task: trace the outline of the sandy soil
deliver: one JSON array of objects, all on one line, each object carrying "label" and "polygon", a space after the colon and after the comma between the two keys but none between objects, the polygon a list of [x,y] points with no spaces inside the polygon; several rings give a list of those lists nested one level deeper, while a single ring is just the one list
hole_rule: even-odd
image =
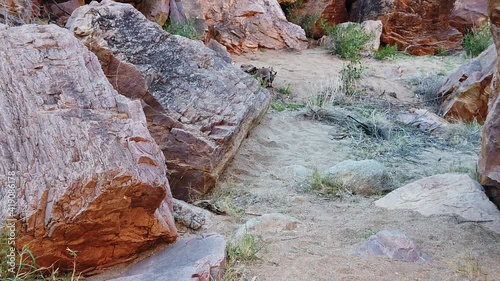
[{"label": "sandy soil", "polygon": [[[500,236],[474,223],[458,223],[456,218],[443,216],[427,217],[408,211],[389,211],[375,207],[373,203],[377,198],[352,197],[343,199],[328,199],[300,190],[304,180],[293,173],[298,164],[311,170],[315,168],[323,170],[343,160],[360,158],[354,153],[357,148],[350,140],[336,140],[331,137],[336,128],[330,125],[305,118],[298,111],[270,112],[245,141],[221,180],[220,185],[232,184],[239,192],[232,198],[236,204],[246,209],[247,214],[283,213],[301,220],[298,229],[263,235],[268,247],[259,254],[260,261],[245,264],[246,280],[479,280],[500,280]],[[236,64],[249,63],[259,66],[272,66],[279,72],[275,82],[275,88],[288,84],[292,85],[295,101],[306,101],[314,92],[314,85],[328,78],[337,76],[343,62],[319,49],[314,49],[299,53],[268,51],[235,58]],[[418,75],[448,73],[464,61],[459,57],[423,57],[419,58],[403,58],[388,62],[366,60],[367,69],[362,82],[370,94],[378,96],[385,91],[397,92],[397,100],[387,95],[381,97],[416,107],[421,103],[406,86],[405,79]],[[394,176],[407,176],[400,182],[405,182],[446,171],[458,161],[464,165],[473,165],[477,160],[478,147],[471,147],[467,150],[460,150],[449,147],[429,147],[415,151],[415,156],[408,159],[394,159],[385,165]],[[391,261],[384,258],[360,258],[350,254],[371,235],[382,229],[397,229],[409,235],[434,261],[430,263],[420,264]],[[218,232],[230,237],[242,221],[253,216],[246,215],[242,220],[225,216],[217,216],[209,231]],[[471,265],[470,259],[475,260],[480,268],[476,270],[469,270],[470,276],[457,273]]]}]

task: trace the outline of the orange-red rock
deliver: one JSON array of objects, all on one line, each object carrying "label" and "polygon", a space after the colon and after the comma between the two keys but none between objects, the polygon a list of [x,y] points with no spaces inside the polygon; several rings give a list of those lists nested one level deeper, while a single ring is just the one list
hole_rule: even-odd
[{"label": "orange-red rock", "polygon": [[277,49],[282,49],[287,48],[299,50],[306,49],[308,45],[304,30],[300,27],[292,23],[288,22],[277,0],[263,0],[241,1],[217,0],[193,0],[195,1],[184,2],[184,12],[188,18],[196,18],[205,20],[207,32],[205,38],[207,41],[213,38],[223,45],[226,46],[229,52],[237,54],[254,50],[258,48]]},{"label": "orange-red rock", "polygon": [[312,17],[318,19],[315,24],[312,31],[313,38],[319,38],[324,35],[324,31],[321,27],[320,21],[319,19],[323,19],[326,24],[333,25],[348,21],[349,16],[346,7],[345,0],[305,0],[299,5],[296,4],[290,16],[295,18],[299,20],[305,17]]},{"label": "orange-red rock", "polygon": [[450,26],[450,19],[454,6],[455,0],[396,0],[392,1],[376,0],[357,0],[352,5],[350,13],[351,20],[361,22],[367,20],[381,19],[383,26],[381,41],[388,44],[397,44],[399,50],[415,55],[432,55],[444,50],[453,50],[461,48],[462,38],[462,34],[456,29]]},{"label": "orange-red rock", "polygon": [[488,19],[487,10],[487,4],[488,0],[456,0],[454,9],[451,15],[451,19],[450,24],[464,34],[469,30],[475,27],[479,27],[486,23]]},{"label": "orange-red rock", "polygon": [[[37,263],[41,266],[69,269],[73,267],[73,257],[67,252],[67,248],[77,252],[76,265],[78,270],[115,264],[131,258],[141,251],[160,242],[173,242],[177,234],[172,214],[173,210],[164,157],[147,128],[146,120],[140,102],[130,100],[118,94],[107,80],[96,57],[67,30],[53,25],[26,25],[8,28],[0,24],[0,116],[0,198],[4,200],[0,209],[0,224],[11,218],[16,219],[16,248],[26,246],[37,258]],[[9,212],[6,204],[11,193],[15,209]],[[6,185],[10,180],[12,187]]]},{"label": "orange-red rock", "polygon": [[[490,97],[488,115],[483,129],[482,140],[482,147],[479,165],[479,169],[481,176],[481,184],[485,185],[488,193],[495,203],[500,207],[500,69],[497,65],[494,75]],[[500,56],[500,0],[489,0],[489,14],[491,22],[491,29],[499,58]]]}]

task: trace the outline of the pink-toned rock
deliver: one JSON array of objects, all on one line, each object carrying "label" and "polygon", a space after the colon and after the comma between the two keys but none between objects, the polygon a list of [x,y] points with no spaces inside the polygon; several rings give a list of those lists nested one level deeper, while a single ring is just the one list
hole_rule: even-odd
[{"label": "pink-toned rock", "polygon": [[248,133],[260,120],[265,113],[270,103],[270,95],[256,80],[224,60],[223,56],[204,46],[202,42],[166,33],[157,25],[147,20],[129,5],[105,0],[100,3],[94,2],[75,11],[67,24],[68,28],[98,56],[105,73],[118,92],[128,97],[142,100],[148,123],[148,128],[165,155],[173,194],[178,199],[191,200],[213,187],[218,177],[228,164]]},{"label": "pink-toned rock", "polygon": [[184,3],[184,11],[188,18],[197,18],[204,19],[207,27],[206,41],[213,38],[226,47],[229,52],[239,54],[244,52],[253,51],[258,48],[277,49],[281,49],[288,48],[298,50],[306,49],[308,45],[305,33],[298,25],[288,22],[277,0],[230,1],[228,0],[195,0]]},{"label": "pink-toned rock", "polygon": [[[479,163],[479,169],[481,176],[481,182],[485,187],[489,195],[500,209],[500,120],[500,69],[497,64],[494,74],[489,102],[489,108],[482,135],[482,148]],[[497,58],[500,57],[500,0],[490,0],[488,9],[491,23],[491,29],[497,50]]]},{"label": "pink-toned rock", "polygon": [[52,2],[50,1],[45,4],[47,8],[50,15],[51,20],[53,20],[57,21],[59,25],[64,25],[71,14],[75,9],[86,4],[84,0],[68,0],[70,1],[62,2]]},{"label": "pink-toned rock", "polygon": [[[116,264],[132,258],[139,252],[160,242],[174,242],[177,234],[172,214],[171,196],[165,171],[164,156],[147,129],[145,117],[139,102],[130,100],[118,94],[107,80],[96,57],[67,30],[53,25],[24,25],[10,28],[0,26],[0,103],[1,110],[0,135],[0,198],[7,198],[7,194],[15,194],[14,200],[15,210],[9,210],[4,203],[0,210],[0,221],[16,218],[16,248],[27,246],[37,259],[39,265],[67,269],[73,267],[73,257],[67,252],[67,248],[77,252],[77,270]],[[7,176],[9,171],[16,172],[14,189],[7,188]]]},{"label": "pink-toned rock", "polygon": [[447,79],[439,91],[437,96],[442,100],[441,112],[446,119],[450,120],[471,122],[476,121],[483,123],[486,118],[488,111],[488,100],[491,89],[491,83],[493,75],[497,62],[497,52],[493,44],[477,57],[461,67],[456,71],[449,75]]},{"label": "pink-toned rock", "polygon": [[0,4],[0,24],[15,25],[20,25],[25,24],[34,23],[35,19],[41,16],[40,7],[43,0],[2,0]]},{"label": "pink-toned rock", "polygon": [[451,26],[454,27],[464,34],[470,29],[480,27],[487,22],[488,18],[487,11],[487,6],[488,0],[456,0],[453,12],[452,11],[450,22]]},{"label": "pink-toned rock", "polygon": [[128,3],[132,5],[151,21],[163,26],[168,18],[171,11],[171,6],[175,7],[175,3],[170,2],[176,2],[181,0],[115,0],[118,2]]},{"label": "pink-toned rock", "polygon": [[397,44],[399,50],[415,55],[432,55],[444,50],[455,50],[461,48],[462,40],[462,34],[456,29],[450,26],[450,19],[454,6],[455,0],[395,0],[391,1],[379,0],[355,0],[351,6],[350,15],[350,20],[360,22],[367,20],[381,20],[383,25],[383,29],[381,41],[387,44]]}]

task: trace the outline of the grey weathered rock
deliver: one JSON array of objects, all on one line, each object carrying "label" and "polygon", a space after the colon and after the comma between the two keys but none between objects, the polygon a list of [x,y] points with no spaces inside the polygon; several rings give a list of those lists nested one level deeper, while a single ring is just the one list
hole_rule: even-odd
[{"label": "grey weathered rock", "polygon": [[0,198],[6,198],[9,191],[6,187],[6,175],[8,171],[16,172],[16,212],[9,214],[6,203],[1,206],[0,221],[13,216],[19,219],[16,225],[18,233],[16,246],[20,248],[28,244],[39,265],[72,268],[74,259],[66,251],[66,247],[78,252],[78,269],[114,264],[130,258],[142,250],[163,241],[173,242],[177,235],[172,213],[171,196],[165,171],[164,156],[147,129],[146,120],[139,101],[132,101],[118,94],[106,78],[95,55],[90,52],[68,31],[54,25],[24,25],[11,28],[0,27],[0,172]]},{"label": "grey weathered rock", "polygon": [[414,126],[425,132],[430,133],[435,133],[439,134],[445,132],[445,128],[449,125],[449,122],[437,115],[433,113],[428,110],[411,108],[409,110],[402,112],[395,117],[400,122],[406,125]]},{"label": "grey weathered rock", "polygon": [[497,232],[500,232],[500,212],[485,194],[481,185],[465,174],[442,174],[421,179],[397,189],[375,202],[376,206],[388,209],[406,209],[416,211],[426,216],[435,215],[454,215],[459,216],[461,221],[477,222]]},{"label": "grey weathered rock", "polygon": [[223,236],[215,234],[205,234],[197,237],[181,240],[170,246],[157,252],[143,260],[134,264],[117,278],[109,279],[111,281],[168,281],[172,280],[187,281],[218,281],[222,279],[223,273],[222,268],[225,264],[226,242]]},{"label": "grey weathered rock", "polygon": [[211,38],[207,44],[207,47],[211,49],[225,61],[228,63],[232,63],[232,59],[225,46],[216,41],[212,39]]},{"label": "grey weathered rock", "polygon": [[339,163],[329,169],[325,172],[325,176],[333,177],[337,178],[343,182],[344,187],[354,194],[367,195],[371,195],[379,193],[387,189],[387,187],[390,182],[390,176],[382,164],[374,160],[363,160],[361,161],[347,160]]},{"label": "grey weathered rock", "polygon": [[497,53],[494,43],[491,46],[477,57],[451,74],[450,74],[438,93],[438,95],[442,101],[441,112],[447,119],[467,121],[471,122],[476,120],[483,123],[488,113],[488,100],[491,89],[491,83],[497,60]]},{"label": "grey weathered rock", "polygon": [[421,250],[419,246],[414,243],[414,241],[402,232],[395,230],[383,230],[369,238],[369,240],[355,251],[353,254],[365,257],[371,255],[387,257],[392,260],[411,262],[430,262],[431,258]]},{"label": "grey weathered rock", "polygon": [[199,41],[195,41],[182,37],[168,34],[155,24],[148,21],[129,5],[104,0],[100,3],[94,2],[75,11],[66,26],[93,51],[99,58],[105,73],[118,92],[128,97],[142,100],[148,123],[148,128],[165,155],[170,174],[169,178],[173,193],[176,198],[188,200],[208,191],[214,184],[218,176],[231,159],[250,130],[261,119],[268,107],[270,100],[269,92],[261,88],[255,79],[225,61]]},{"label": "grey weathered rock", "polygon": [[211,221],[211,215],[208,211],[187,203],[181,200],[173,199],[173,208],[175,221],[190,229],[194,230],[198,230],[204,227],[208,227]]},{"label": "grey weathered rock", "polygon": [[272,213],[270,214],[264,214],[261,216],[250,219],[240,226],[232,238],[232,241],[237,241],[241,239],[245,234],[258,235],[275,235],[281,232],[291,231],[297,228],[298,220],[290,216],[285,215],[278,213]]}]

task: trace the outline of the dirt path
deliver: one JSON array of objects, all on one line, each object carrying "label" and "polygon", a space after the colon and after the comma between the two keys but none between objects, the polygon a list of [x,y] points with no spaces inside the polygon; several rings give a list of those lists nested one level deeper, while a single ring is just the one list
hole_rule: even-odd
[{"label": "dirt path", "polygon": [[[297,229],[264,235],[267,246],[265,250],[259,253],[261,261],[245,264],[247,280],[411,280],[500,280],[500,236],[483,228],[480,224],[458,223],[456,217],[426,217],[410,211],[389,211],[375,207],[373,203],[377,198],[352,197],[343,199],[328,199],[301,190],[304,180],[303,170],[311,171],[316,168],[323,170],[343,160],[362,158],[358,150],[363,149],[349,138],[338,140],[332,138],[338,127],[305,118],[297,111],[272,112],[271,110],[245,141],[219,183],[220,188],[231,184],[236,191],[231,200],[251,214],[282,213],[297,218],[300,222]],[[338,75],[342,62],[318,49],[305,51],[301,54],[271,51],[235,58],[236,64],[249,63],[259,66],[274,66],[278,73],[275,88],[289,83],[293,86],[295,101],[306,101],[313,93],[313,85],[321,82],[325,77]],[[406,58],[389,62],[368,61],[363,82],[372,93],[395,91],[400,102],[418,105],[419,101],[405,85],[405,79],[424,73],[447,73],[454,69],[463,59],[450,57],[424,58]],[[400,184],[438,173],[453,171],[456,163],[468,167],[474,166],[477,160],[478,147],[462,148],[429,145],[417,148],[410,157],[385,160],[380,159]],[[360,258],[350,254],[370,236],[381,229],[397,229],[409,235],[433,259],[433,263],[419,264],[392,261],[382,258]],[[252,216],[247,214],[242,220],[218,215],[210,231],[218,232],[230,237],[239,224]],[[464,269],[464,274],[456,273]]]}]

